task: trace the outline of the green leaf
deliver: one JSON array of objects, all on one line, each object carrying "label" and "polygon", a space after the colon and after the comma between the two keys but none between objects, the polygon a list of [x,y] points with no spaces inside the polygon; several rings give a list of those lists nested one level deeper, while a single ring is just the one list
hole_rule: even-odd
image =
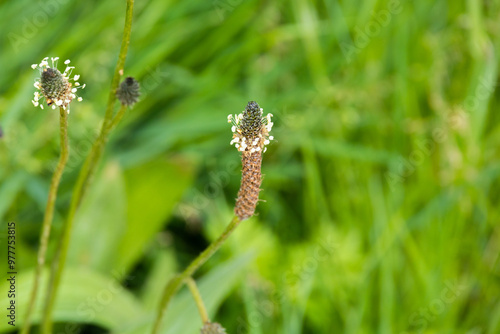
[{"label": "green leaf", "polygon": [[163,226],[172,212],[175,205],[181,197],[187,187],[193,182],[193,169],[190,161],[160,158],[126,171],[125,176],[127,200],[127,224],[124,236],[117,248],[116,255],[117,260],[114,264],[114,269],[127,270],[139,258],[145,246]]},{"label": "green leaf", "polygon": [[[131,324],[138,321],[144,314],[142,306],[131,293],[121,286],[119,282],[122,278],[106,276],[86,268],[68,267],[63,276],[53,315],[55,322],[90,323],[107,328],[117,328],[122,326],[126,327]],[[17,312],[16,323],[17,329],[22,326],[33,281],[34,271],[18,272],[16,279],[16,308]],[[33,318],[34,323],[40,322],[42,315],[43,294],[39,294]],[[5,321],[0,321],[0,333],[11,331],[12,327]],[[8,305],[9,301],[7,294],[1,293],[0,298],[0,305]],[[0,285],[0,291],[8,291],[9,282],[3,278]],[[42,291],[46,284],[47,275],[44,275],[40,286]]]},{"label": "green leaf", "polygon": [[84,201],[76,216],[68,256],[68,263],[87,265],[103,273],[109,273],[117,259],[116,249],[125,232],[126,224],[126,207],[125,188],[122,171],[117,163],[109,163],[97,179]]},{"label": "green leaf", "polygon": [[[220,265],[202,278],[197,283],[209,315],[213,316],[220,305],[237,283],[243,270],[253,257],[253,254],[249,252],[239,256],[225,263]],[[187,288],[185,286],[174,298],[166,313],[160,333],[167,334],[175,334],[179,333],[188,334],[198,334],[202,325],[197,308]],[[154,320],[156,316],[156,309],[149,317],[145,317],[137,327],[127,329],[126,326],[121,327],[115,334],[142,334],[151,332]],[[163,291],[164,285],[157,290],[160,295]]]}]

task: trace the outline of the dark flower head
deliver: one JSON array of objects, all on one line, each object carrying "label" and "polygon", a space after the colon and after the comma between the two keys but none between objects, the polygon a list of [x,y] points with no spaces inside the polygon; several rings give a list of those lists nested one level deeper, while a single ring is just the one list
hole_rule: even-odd
[{"label": "dark flower head", "polygon": [[34,98],[32,101],[35,107],[40,106],[41,109],[44,109],[43,102],[39,102],[44,98],[48,106],[50,106],[54,109],[57,107],[61,107],[69,112],[69,105],[76,97],[78,101],[82,101],[82,97],[77,97],[76,93],[78,88],[85,88],[85,84],[81,86],[78,80],[80,76],[78,75],[70,76],[74,67],[68,65],[71,60],[67,60],[63,63],[67,66],[65,70],[62,74],[57,68],[58,57],[51,57],[51,66],[49,66],[48,57],[45,57],[40,64],[33,64],[31,67],[40,71],[40,79],[35,82],[34,86],[38,89],[34,94]]},{"label": "dark flower head", "polygon": [[254,101],[250,101],[243,112],[237,115],[230,114],[228,117],[228,122],[233,124],[232,128],[233,138],[230,144],[234,144],[237,149],[242,152],[246,151],[253,152],[262,150],[265,152],[266,148],[265,147],[274,137],[269,135],[273,125],[271,120],[272,114],[267,114],[264,118],[263,113],[263,109]]},{"label": "dark flower head", "polygon": [[120,85],[117,91],[116,95],[122,104],[122,105],[131,106],[137,102],[140,95],[140,87],[139,83],[135,78],[131,77],[127,77]]}]

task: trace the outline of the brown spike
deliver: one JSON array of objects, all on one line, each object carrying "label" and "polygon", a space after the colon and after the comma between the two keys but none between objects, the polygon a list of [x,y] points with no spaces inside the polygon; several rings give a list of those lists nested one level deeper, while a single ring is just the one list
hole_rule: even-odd
[{"label": "brown spike", "polygon": [[241,221],[242,220],[247,219],[253,216],[259,197],[262,176],[261,175],[262,151],[260,150],[255,152],[245,151],[242,154],[242,167],[243,165],[241,184],[237,200],[236,199],[235,213]]}]

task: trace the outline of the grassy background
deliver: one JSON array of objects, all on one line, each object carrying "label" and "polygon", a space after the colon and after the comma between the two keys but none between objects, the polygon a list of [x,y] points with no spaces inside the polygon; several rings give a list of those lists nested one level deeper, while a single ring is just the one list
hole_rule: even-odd
[{"label": "grassy background", "polygon": [[[276,139],[263,157],[264,182],[257,217],[245,222],[197,275],[212,320],[221,322],[230,333],[490,333],[500,333],[500,181],[500,142],[498,76],[500,45],[500,0],[455,2],[439,1],[260,1],[223,0],[199,1],[152,0],[136,2],[131,44],[124,73],[141,81],[143,97],[114,132],[90,192],[77,216],[66,273],[55,313],[58,323],[55,333],[148,333],[164,283],[214,240],[230,219],[240,179],[239,154],[229,144],[231,133],[225,116],[239,112],[253,99],[274,116]],[[85,101],[72,104],[70,120],[71,157],[60,187],[49,254],[53,254],[56,238],[60,233],[78,170],[98,131],[120,42],[125,8],[124,1],[84,1],[53,0],[46,3],[21,0],[0,3],[0,129],[0,211],[1,267],[5,268],[6,223],[13,220],[17,225],[17,325],[22,326],[50,178],[58,156],[57,112],[32,108],[31,102],[36,74],[29,66],[48,55],[71,59],[87,88],[80,93]],[[163,333],[198,333],[201,323],[190,295],[183,289],[169,310]],[[0,286],[0,308],[4,311],[8,302],[4,269]],[[15,333],[7,322],[2,310],[0,333]]]}]

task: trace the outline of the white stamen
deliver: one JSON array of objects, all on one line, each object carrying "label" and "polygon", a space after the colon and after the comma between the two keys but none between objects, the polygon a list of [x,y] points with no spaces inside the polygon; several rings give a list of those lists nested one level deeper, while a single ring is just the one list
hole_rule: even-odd
[{"label": "white stamen", "polygon": [[64,61],[64,65],[65,63],[66,65],[70,63],[70,60],[68,59]]},{"label": "white stamen", "polygon": [[35,68],[39,65],[37,64],[32,64],[31,67],[33,69],[37,69]]},{"label": "white stamen", "polygon": [[84,99],[82,97],[78,97],[77,101],[80,102]]},{"label": "white stamen", "polygon": [[75,81],[79,79],[80,77],[80,75],[75,75],[74,78]]}]

